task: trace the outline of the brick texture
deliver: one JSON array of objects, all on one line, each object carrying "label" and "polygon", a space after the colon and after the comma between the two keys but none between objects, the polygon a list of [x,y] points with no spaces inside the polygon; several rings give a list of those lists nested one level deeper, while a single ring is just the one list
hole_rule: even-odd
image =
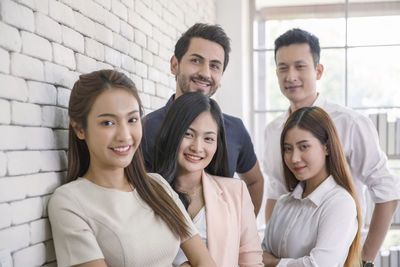
[{"label": "brick texture", "polygon": [[54,190],[65,182],[67,163],[68,135],[69,120],[67,110],[72,87],[81,74],[104,68],[121,70],[136,83],[145,111],[149,112],[156,108],[163,106],[175,88],[175,81],[170,71],[169,63],[177,37],[194,22],[203,21],[214,23],[216,18],[215,8],[217,0],[192,0],[188,2],[176,0],[87,0],[83,1],[71,0],[0,0],[0,37],[0,41],[0,143],[0,250],[6,249],[8,266],[36,266],[57,267],[56,259],[47,212],[47,204]]}]

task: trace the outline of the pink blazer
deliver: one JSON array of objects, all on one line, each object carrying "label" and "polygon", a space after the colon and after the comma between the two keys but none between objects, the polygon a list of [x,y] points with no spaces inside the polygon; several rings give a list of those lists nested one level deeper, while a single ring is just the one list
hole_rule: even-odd
[{"label": "pink blazer", "polygon": [[215,261],[218,267],[237,267],[264,266],[262,263],[262,254],[261,243],[258,235],[253,205],[245,183],[241,180],[232,178],[216,177],[203,172],[202,179],[206,210],[207,234],[207,241],[208,249],[212,257]]}]

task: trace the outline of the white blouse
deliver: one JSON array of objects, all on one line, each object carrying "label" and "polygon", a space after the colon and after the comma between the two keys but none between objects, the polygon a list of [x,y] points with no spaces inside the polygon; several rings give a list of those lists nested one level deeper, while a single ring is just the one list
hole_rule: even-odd
[{"label": "white blouse", "polygon": [[358,226],[356,206],[353,198],[347,191],[336,183],[332,176],[330,176],[322,183],[309,195],[303,199],[302,195],[304,188],[304,183],[299,183],[293,192],[282,196],[277,202],[270,219],[266,226],[264,239],[262,244],[263,250],[268,252],[281,259],[277,266],[289,266],[293,267],[302,266],[315,266],[334,267],[343,266],[348,254],[349,249],[356,235]]},{"label": "white blouse", "polygon": [[[207,234],[206,213],[206,209],[204,205],[193,219],[193,222],[195,226],[198,231],[200,236],[207,247]],[[188,260],[184,253],[182,249],[179,249],[178,253],[173,262],[173,266],[178,266],[187,261],[189,261]]]}]

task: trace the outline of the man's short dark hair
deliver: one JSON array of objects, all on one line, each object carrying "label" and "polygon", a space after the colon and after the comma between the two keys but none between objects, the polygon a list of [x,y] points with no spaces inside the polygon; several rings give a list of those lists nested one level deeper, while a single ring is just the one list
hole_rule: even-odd
[{"label": "man's short dark hair", "polygon": [[275,41],[275,62],[276,60],[276,54],[279,48],[293,44],[301,44],[305,43],[309,45],[311,54],[313,58],[314,66],[318,66],[316,65],[319,64],[320,56],[320,47],[318,38],[314,35],[304,30],[298,28],[294,28],[285,32],[285,33],[278,37]]},{"label": "man's short dark hair", "polygon": [[223,71],[225,70],[228,64],[229,60],[229,54],[231,49],[230,46],[230,40],[222,28],[218,25],[213,25],[201,23],[196,23],[185,32],[182,35],[177,42],[175,46],[174,54],[179,63],[183,56],[187,51],[190,44],[190,40],[196,37],[205,39],[210,41],[215,42],[222,46],[224,50],[224,60]]}]

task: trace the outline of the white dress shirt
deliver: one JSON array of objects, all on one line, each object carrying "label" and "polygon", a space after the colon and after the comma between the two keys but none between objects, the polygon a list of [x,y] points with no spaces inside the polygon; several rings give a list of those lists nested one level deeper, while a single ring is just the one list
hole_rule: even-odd
[{"label": "white dress shirt", "polygon": [[322,183],[309,195],[305,198],[302,197],[304,182],[299,183],[293,192],[282,196],[277,202],[270,219],[266,225],[265,234],[262,246],[264,250],[281,259],[277,267],[285,266],[296,267],[323,267],[336,267],[343,266],[348,254],[349,249],[356,235],[358,226],[356,206],[353,198],[347,191],[336,183],[332,176],[330,176]]},{"label": "white dress shirt", "polygon": [[[334,122],[340,139],[341,140],[349,167],[358,195],[363,218],[366,212],[365,197],[365,188],[368,188],[372,199],[376,203],[381,203],[393,200],[400,199],[400,180],[391,173],[387,166],[387,157],[380,147],[377,132],[374,126],[369,118],[349,108],[345,107],[329,102],[319,94],[313,106],[317,106],[323,109],[330,115]],[[265,174],[266,180],[265,186],[268,199],[277,199],[283,194],[287,193],[283,177],[282,162],[280,154],[280,137],[284,124],[289,116],[289,111],[274,120],[266,127],[265,134],[265,141],[264,145],[265,149],[263,160],[263,169]]]}]

